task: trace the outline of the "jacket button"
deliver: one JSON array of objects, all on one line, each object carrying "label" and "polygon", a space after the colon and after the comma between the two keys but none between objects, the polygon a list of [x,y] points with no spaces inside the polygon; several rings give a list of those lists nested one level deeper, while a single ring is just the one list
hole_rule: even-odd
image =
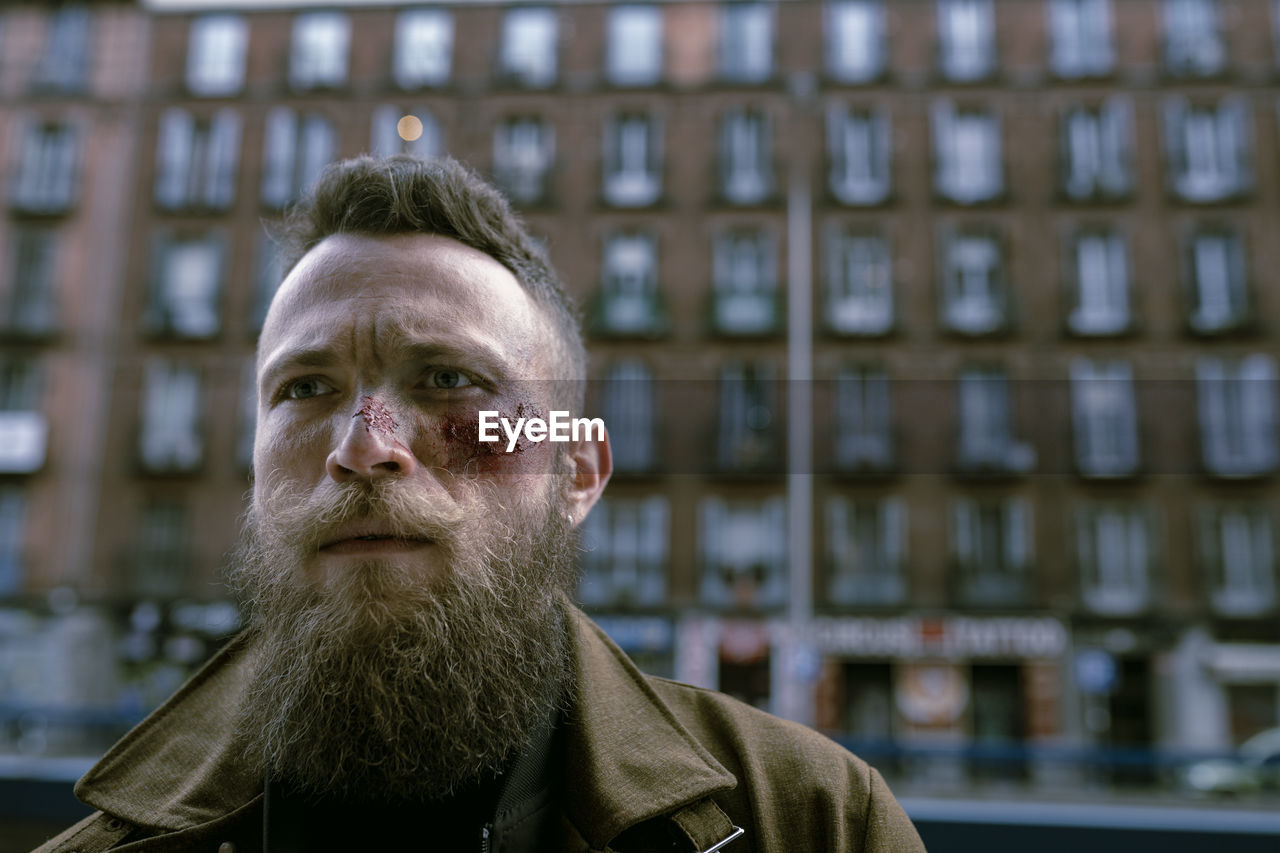
[{"label": "jacket button", "polygon": [[218,853],[235,853],[235,845],[230,842],[222,842],[218,849]]}]

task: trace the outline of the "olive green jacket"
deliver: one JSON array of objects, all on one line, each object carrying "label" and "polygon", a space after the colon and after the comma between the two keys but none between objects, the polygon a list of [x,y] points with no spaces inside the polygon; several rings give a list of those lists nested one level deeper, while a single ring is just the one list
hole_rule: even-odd
[{"label": "olive green jacket", "polygon": [[[769,715],[716,692],[643,675],[587,616],[579,613],[572,619],[580,694],[565,723],[559,834],[561,851],[619,853],[680,850],[737,853],[876,853],[924,851],[919,836],[877,772],[829,739],[805,727]],[[253,663],[253,647],[239,639],[228,646],[162,706],[116,744],[76,785],[76,796],[99,811],[40,847],[38,853],[95,853],[102,851],[244,853],[263,850],[263,781],[260,771],[246,767],[233,740],[234,721]]]}]

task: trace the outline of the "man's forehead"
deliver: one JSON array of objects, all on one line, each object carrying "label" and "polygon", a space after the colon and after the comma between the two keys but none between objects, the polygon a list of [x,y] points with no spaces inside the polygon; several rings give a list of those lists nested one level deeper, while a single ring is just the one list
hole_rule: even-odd
[{"label": "man's forehead", "polygon": [[[386,235],[338,234],[327,237],[302,257],[282,283],[271,305],[260,341],[259,364],[280,341],[297,337],[299,318],[316,308],[328,310],[345,302],[357,313],[361,299],[378,299],[387,332],[395,329],[418,338],[431,327],[456,332],[464,330],[475,336],[491,338],[515,358],[528,364],[551,329],[543,313],[510,271],[491,256],[446,236],[422,234]],[[330,319],[341,323],[348,315],[341,313]]]},{"label": "man's forehead", "polygon": [[277,292],[275,301],[286,304],[304,293],[314,298],[351,298],[360,295],[360,289],[380,284],[403,283],[411,288],[439,286],[451,283],[468,286],[460,289],[461,294],[481,287],[505,289],[525,295],[512,272],[491,256],[449,237],[429,234],[368,235],[343,233],[328,236],[305,254],[288,274]]}]

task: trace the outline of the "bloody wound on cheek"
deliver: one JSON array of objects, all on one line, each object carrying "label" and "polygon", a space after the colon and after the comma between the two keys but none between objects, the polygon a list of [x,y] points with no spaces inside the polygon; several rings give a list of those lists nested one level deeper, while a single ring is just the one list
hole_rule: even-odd
[{"label": "bloody wound on cheek", "polygon": [[[452,414],[441,422],[441,432],[443,437],[455,446],[467,450],[470,458],[479,457],[502,456],[507,454],[508,437],[499,429],[499,441],[480,441],[478,412],[472,412]],[[513,411],[505,408],[499,410],[500,423],[504,421],[513,425],[521,419],[545,418],[530,402],[517,403]],[[522,453],[536,444],[527,440],[522,432],[512,452]]]}]

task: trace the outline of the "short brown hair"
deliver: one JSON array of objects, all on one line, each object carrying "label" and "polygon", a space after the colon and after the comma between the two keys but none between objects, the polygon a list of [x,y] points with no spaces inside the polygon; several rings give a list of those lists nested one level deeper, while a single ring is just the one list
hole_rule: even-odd
[{"label": "short brown hair", "polygon": [[378,236],[419,233],[449,237],[490,256],[507,268],[547,316],[556,335],[557,361],[564,369],[563,375],[548,378],[566,381],[558,396],[576,410],[582,407],[586,368],[586,354],[576,308],[543,250],[500,192],[465,166],[450,157],[428,159],[400,154],[382,158],[364,155],[332,164],[322,173],[313,189],[289,211],[282,223],[271,231],[281,247],[286,275],[308,251],[332,234],[347,233]]}]

